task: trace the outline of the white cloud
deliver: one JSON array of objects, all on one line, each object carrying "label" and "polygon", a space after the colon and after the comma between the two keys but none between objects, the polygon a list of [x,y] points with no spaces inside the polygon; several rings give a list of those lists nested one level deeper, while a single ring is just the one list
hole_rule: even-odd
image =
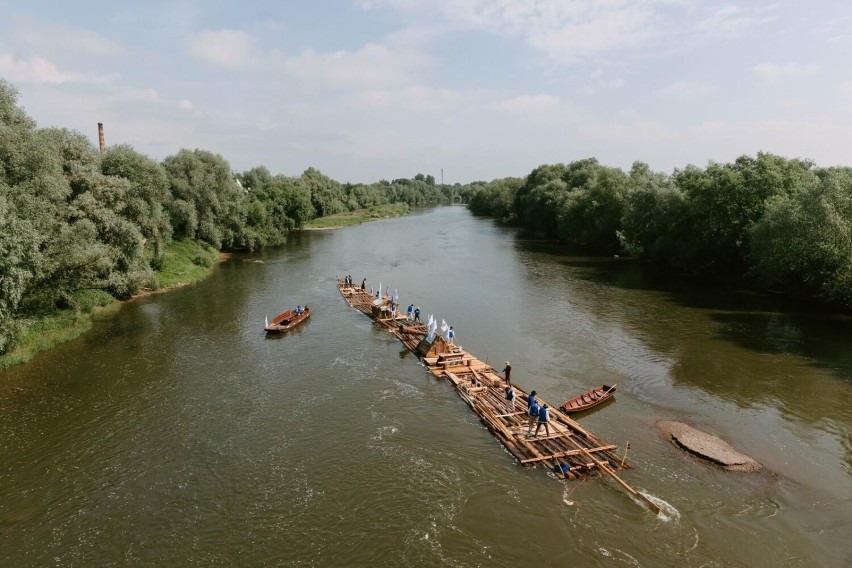
[{"label": "white cloud", "polygon": [[288,59],[285,64],[285,69],[297,77],[319,80],[338,87],[349,86],[372,88],[405,83],[417,71],[429,65],[431,61],[429,57],[419,52],[392,50],[383,45],[371,43],[354,52],[344,50],[327,53],[319,53],[313,50],[307,50],[299,56]]},{"label": "white cloud", "polygon": [[499,123],[504,126],[515,123],[517,128],[523,131],[534,125],[547,131],[559,130],[559,128],[573,123],[582,117],[578,115],[576,107],[567,101],[557,96],[545,94],[537,94],[533,95],[522,95],[494,102],[487,106],[490,110],[495,111],[500,118]]},{"label": "white cloud", "polygon": [[492,107],[496,109],[513,113],[532,114],[546,114],[554,112],[561,107],[562,103],[561,98],[551,95],[540,94],[538,95],[523,95],[494,103]]},{"label": "white cloud", "polygon": [[761,78],[772,79],[797,78],[807,76],[815,73],[817,69],[815,65],[807,65],[794,62],[789,62],[783,65],[767,63],[764,63],[753,66],[753,72]]},{"label": "white cloud", "polygon": [[37,20],[28,17],[20,16],[15,19],[15,36],[23,44],[43,54],[48,53],[102,55],[122,53],[124,49],[121,44],[98,33],[90,30],[66,25],[41,19]]},{"label": "white cloud", "polygon": [[355,99],[356,106],[373,107],[388,109],[392,108],[418,112],[437,112],[448,111],[458,106],[464,97],[460,92],[449,89],[440,89],[429,87],[417,86],[394,90],[369,90],[358,94]]},{"label": "white cloud", "polygon": [[389,6],[413,12],[437,14],[455,28],[480,31],[524,39],[526,43],[543,52],[553,61],[572,62],[582,55],[635,43],[658,34],[658,16],[650,2],[643,0],[611,0],[596,2],[585,0],[526,0],[518,2],[483,0],[366,0],[358,3],[365,9]]},{"label": "white cloud", "polygon": [[192,102],[186,99],[183,99],[178,102],[178,106],[180,109],[187,110],[191,110],[194,108]]},{"label": "white cloud", "polygon": [[838,87],[838,92],[841,96],[846,97],[852,97],[852,81],[843,81]]},{"label": "white cloud", "polygon": [[228,68],[255,67],[261,54],[257,46],[256,39],[245,31],[229,29],[203,30],[187,39],[190,53],[197,58],[212,64]]},{"label": "white cloud", "polygon": [[123,91],[123,96],[127,101],[152,102],[159,102],[160,98],[159,93],[154,89],[150,88],[144,89],[128,88]]},{"label": "white cloud", "polygon": [[725,35],[737,35],[749,28],[769,23],[775,20],[776,16],[767,13],[767,9],[756,8],[749,10],[734,4],[725,4],[697,24],[695,29],[703,34],[712,36]]},{"label": "white cloud", "polygon": [[112,83],[118,75],[101,75],[77,73],[62,71],[53,63],[41,57],[32,57],[28,61],[17,56],[6,54],[0,54],[0,75],[14,83],[51,84],[55,85],[76,83],[93,84],[105,84]]},{"label": "white cloud", "polygon": [[657,90],[657,94],[665,96],[697,96],[706,94],[716,90],[711,85],[686,81],[674,81]]}]

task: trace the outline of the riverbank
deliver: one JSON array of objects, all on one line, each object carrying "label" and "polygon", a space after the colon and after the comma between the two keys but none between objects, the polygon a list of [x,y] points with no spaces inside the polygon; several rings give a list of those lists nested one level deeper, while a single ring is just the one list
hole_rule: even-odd
[{"label": "riverbank", "polygon": [[[93,322],[110,317],[117,312],[121,305],[128,300],[118,300],[105,291],[97,290],[83,290],[74,295],[72,307],[51,313],[18,321],[24,330],[17,345],[8,352],[0,356],[0,370],[27,362],[34,356],[57,345],[74,339],[91,329]],[[155,287],[144,289],[133,295],[130,300],[156,293],[164,292],[194,284],[207,277],[217,263],[230,257],[229,253],[221,253],[211,246],[201,242],[187,240],[170,242],[166,245],[161,265],[155,272]]]},{"label": "riverbank", "polygon": [[335,229],[359,224],[380,219],[387,218],[404,216],[410,214],[410,207],[405,203],[394,203],[389,205],[378,206],[346,212],[314,219],[305,224],[302,230],[309,231]]}]

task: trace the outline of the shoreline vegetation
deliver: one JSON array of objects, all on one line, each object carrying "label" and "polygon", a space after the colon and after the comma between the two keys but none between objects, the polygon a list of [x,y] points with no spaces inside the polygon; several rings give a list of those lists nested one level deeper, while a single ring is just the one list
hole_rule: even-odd
[{"label": "shoreline vegetation", "polygon": [[156,287],[141,290],[125,300],[120,300],[101,290],[81,290],[76,293],[74,305],[65,308],[17,321],[23,329],[15,347],[0,356],[0,370],[29,361],[35,355],[78,337],[88,331],[96,321],[107,319],[115,314],[125,302],[153,294],[165,292],[196,284],[211,274],[217,263],[229,258],[229,254],[219,252],[209,245],[196,241],[172,241],[165,247],[162,266],[156,273]]},{"label": "shoreline vegetation", "polygon": [[405,203],[394,203],[390,204],[351,211],[314,219],[306,223],[302,229],[307,231],[336,229],[360,224],[371,221],[394,217],[404,216],[410,214],[411,208]]},{"label": "shoreline vegetation", "polygon": [[[155,294],[167,292],[196,284],[211,275],[216,265],[231,258],[234,253],[219,251],[205,242],[189,240],[169,242],[165,247],[160,267],[155,273],[155,287],[141,290],[125,300],[118,300],[105,292],[97,290],[86,290],[79,294],[80,303],[73,307],[34,317],[20,322],[24,329],[15,347],[0,356],[0,370],[27,362],[37,354],[74,339],[90,330],[95,321],[107,319],[115,314],[125,302]],[[386,218],[408,215],[412,209],[405,203],[395,203],[352,211],[312,220],[303,230],[330,230]]]}]

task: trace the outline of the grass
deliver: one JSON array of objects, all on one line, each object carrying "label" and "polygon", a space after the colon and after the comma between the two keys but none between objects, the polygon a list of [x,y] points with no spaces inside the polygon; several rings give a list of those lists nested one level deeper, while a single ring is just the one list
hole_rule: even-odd
[{"label": "grass", "polygon": [[15,347],[0,357],[0,369],[27,362],[37,353],[48,349],[77,337],[91,328],[94,320],[105,318],[117,312],[119,304],[109,293],[97,290],[83,290],[76,293],[74,299],[77,305],[76,309],[66,309],[49,314],[18,321],[23,330]]},{"label": "grass", "polygon": [[[121,304],[108,293],[100,290],[82,290],[75,293],[73,300],[74,307],[35,317],[18,320],[22,332],[13,348],[8,352],[0,356],[0,369],[27,362],[36,354],[77,337],[91,329],[93,321],[107,319],[117,312]],[[208,275],[218,259],[218,251],[209,245],[195,241],[171,241],[166,246],[160,268],[155,273],[157,290],[197,283]]]},{"label": "grass", "polygon": [[208,244],[190,240],[172,241],[165,246],[163,259],[160,267],[156,272],[156,288],[161,289],[197,283],[205,278],[210,272],[211,267],[215,265],[218,255],[218,251]]},{"label": "grass", "polygon": [[406,215],[410,213],[410,207],[405,203],[395,203],[386,205],[379,206],[342,213],[314,219],[304,225],[304,229],[323,229],[344,227],[359,224],[378,219]]}]

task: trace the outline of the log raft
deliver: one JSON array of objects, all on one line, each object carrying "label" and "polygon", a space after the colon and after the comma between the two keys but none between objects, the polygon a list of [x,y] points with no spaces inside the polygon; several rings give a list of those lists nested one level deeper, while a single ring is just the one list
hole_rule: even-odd
[{"label": "log raft", "polygon": [[[550,411],[550,434],[545,436],[543,426],[537,436],[530,434],[527,397],[529,393],[513,383],[516,396],[514,406],[505,398],[505,390],[508,384],[492,367],[458,346],[449,344],[438,334],[430,343],[426,324],[411,323],[404,314],[391,315],[388,298],[382,294],[376,295],[338,280],[337,285],[342,296],[351,306],[368,316],[399,339],[408,350],[417,355],[432,375],[448,381],[462,400],[475,412],[482,422],[522,466],[543,464],[559,478],[571,480],[596,474],[604,474],[612,477],[638,499],[659,513],[658,507],[619,478],[615,472],[633,467],[624,458],[617,455],[617,446],[605,442],[585,429],[557,407],[538,397],[539,404],[547,403]],[[538,426],[534,422],[531,433]]]}]

